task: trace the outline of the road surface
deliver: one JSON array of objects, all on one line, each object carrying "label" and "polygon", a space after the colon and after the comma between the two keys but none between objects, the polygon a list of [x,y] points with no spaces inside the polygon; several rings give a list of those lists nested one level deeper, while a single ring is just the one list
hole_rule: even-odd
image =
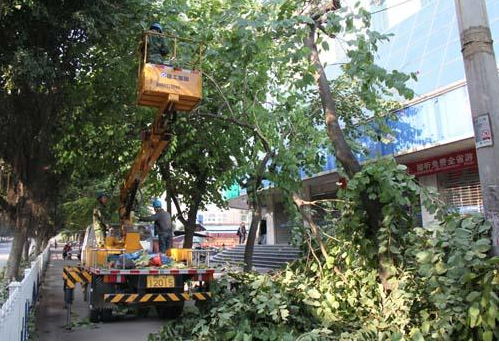
[{"label": "road surface", "polygon": [[63,262],[62,257],[62,249],[52,250],[51,259],[49,263],[41,289],[40,302],[37,308],[36,332],[32,339],[38,340],[71,341],[98,341],[143,341],[147,339],[149,333],[159,331],[165,320],[157,319],[153,309],[147,318],[138,318],[132,315],[123,315],[112,322],[93,324],[89,322],[87,317],[88,307],[84,300],[79,284],[74,292],[75,298],[72,307],[72,320],[73,326],[70,331],[65,328],[67,313],[63,307],[64,303],[62,273]]},{"label": "road surface", "polygon": [[0,242],[0,270],[6,265],[11,248],[11,246],[12,242],[10,241],[6,242]]}]

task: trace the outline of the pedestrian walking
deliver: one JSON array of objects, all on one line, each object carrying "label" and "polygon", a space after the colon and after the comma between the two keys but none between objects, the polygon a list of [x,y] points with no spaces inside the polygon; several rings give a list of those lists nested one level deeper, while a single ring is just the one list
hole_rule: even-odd
[{"label": "pedestrian walking", "polygon": [[242,221],[237,231],[237,235],[239,238],[239,244],[244,244],[245,240],[246,240],[246,236],[247,232],[245,227],[245,223],[243,222]]}]

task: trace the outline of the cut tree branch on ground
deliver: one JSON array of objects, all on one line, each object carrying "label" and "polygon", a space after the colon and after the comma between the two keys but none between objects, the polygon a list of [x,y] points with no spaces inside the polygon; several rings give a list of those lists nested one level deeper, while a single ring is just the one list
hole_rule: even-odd
[{"label": "cut tree branch on ground", "polygon": [[293,201],[298,210],[302,216],[309,225],[319,245],[321,252],[325,259],[329,257],[322,240],[320,232],[315,223],[311,217],[310,213],[304,208],[305,206],[303,199],[296,193],[292,194]]},{"label": "cut tree branch on ground", "polygon": [[315,252],[311,242],[311,237],[309,232],[308,231],[306,232],[307,236],[306,240],[309,247],[309,251],[311,252],[318,264],[319,272],[320,270],[319,279],[322,279],[323,271],[322,265],[319,258]]}]

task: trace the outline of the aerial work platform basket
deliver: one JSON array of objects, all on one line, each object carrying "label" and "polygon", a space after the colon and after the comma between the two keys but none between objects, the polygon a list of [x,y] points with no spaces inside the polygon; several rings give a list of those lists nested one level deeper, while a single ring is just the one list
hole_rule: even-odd
[{"label": "aerial work platform basket", "polygon": [[[200,45],[195,59],[187,53],[182,55],[181,59],[177,59],[177,45],[181,42],[187,43],[192,45],[196,43],[187,39],[182,39],[177,37],[145,30],[142,37],[142,55],[140,61],[138,80],[138,104],[144,106],[155,107],[161,110],[165,108],[168,103],[174,103],[173,109],[176,111],[184,111],[188,112],[195,108],[202,98],[202,74],[199,66],[201,65],[201,54],[202,46]],[[160,36],[172,42],[173,48],[170,61],[160,64],[147,63],[147,51],[148,37],[153,35]],[[191,54],[195,53],[191,50]]]}]

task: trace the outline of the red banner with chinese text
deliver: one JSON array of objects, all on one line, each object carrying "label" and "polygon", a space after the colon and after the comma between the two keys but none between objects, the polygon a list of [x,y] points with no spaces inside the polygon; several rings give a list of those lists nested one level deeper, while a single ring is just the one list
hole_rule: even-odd
[{"label": "red banner with chinese text", "polygon": [[468,168],[476,168],[478,165],[476,151],[475,149],[470,149],[468,150],[460,151],[445,155],[426,159],[421,161],[409,163],[405,164],[408,168],[408,173],[417,176],[421,176],[434,174],[442,172],[450,171]]}]

